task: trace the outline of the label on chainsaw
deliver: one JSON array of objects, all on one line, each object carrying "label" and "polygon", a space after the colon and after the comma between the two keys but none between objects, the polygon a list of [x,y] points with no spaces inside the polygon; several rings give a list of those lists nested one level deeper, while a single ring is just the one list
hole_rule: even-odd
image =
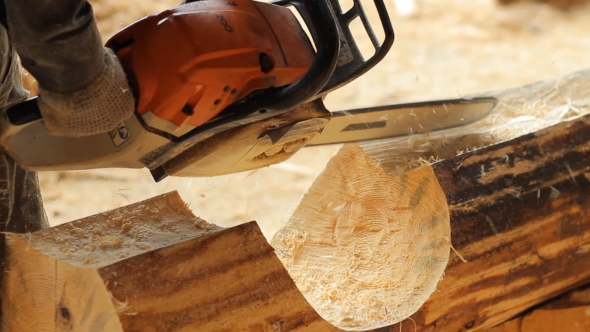
[{"label": "label on chainsaw", "polygon": [[340,50],[337,61],[337,66],[342,66],[354,60],[354,56],[350,49],[350,48],[347,42],[342,33],[340,33]]},{"label": "label on chainsaw", "polygon": [[129,129],[124,122],[122,122],[117,125],[117,127],[112,130],[108,133],[108,134],[116,148],[117,147],[121,145],[131,137],[131,133]]}]

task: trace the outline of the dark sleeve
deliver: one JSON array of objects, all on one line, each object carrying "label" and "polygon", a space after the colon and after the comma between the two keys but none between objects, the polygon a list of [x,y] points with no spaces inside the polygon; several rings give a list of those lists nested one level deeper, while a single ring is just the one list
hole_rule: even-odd
[{"label": "dark sleeve", "polygon": [[66,93],[78,91],[88,86],[96,80],[104,68],[102,41],[95,22],[92,7],[87,1],[81,0],[4,0],[6,21],[10,42],[20,57],[22,64],[37,80],[43,89],[54,92]]}]

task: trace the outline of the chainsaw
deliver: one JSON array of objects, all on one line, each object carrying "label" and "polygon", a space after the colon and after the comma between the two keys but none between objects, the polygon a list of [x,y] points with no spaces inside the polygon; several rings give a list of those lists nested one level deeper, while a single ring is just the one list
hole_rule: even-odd
[{"label": "chainsaw", "polygon": [[[49,134],[43,125],[36,98],[29,99],[8,109],[1,119],[3,130],[0,142],[8,154],[25,169],[37,171],[109,168],[148,168],[156,182],[170,176],[212,176],[256,169],[285,161],[303,147],[368,140],[429,132],[471,123],[486,116],[497,104],[494,98],[443,100],[329,112],[322,102],[326,95],[361,76],[383,59],[393,44],[394,32],[383,0],[372,0],[384,37],[378,39],[361,1],[355,0],[351,9],[343,10],[338,0],[277,0],[269,3],[250,0],[202,0],[188,3],[136,21],[110,38],[105,46],[114,51],[128,76],[137,104],[135,113],[109,132],[85,137],[66,137]],[[364,58],[350,28],[350,22],[359,18],[374,48],[372,56]]]}]

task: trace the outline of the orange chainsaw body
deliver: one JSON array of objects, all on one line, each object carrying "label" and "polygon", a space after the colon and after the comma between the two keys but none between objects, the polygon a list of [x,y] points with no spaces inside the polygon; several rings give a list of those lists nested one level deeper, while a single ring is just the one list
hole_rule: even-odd
[{"label": "orange chainsaw body", "polygon": [[213,118],[228,106],[258,90],[287,85],[296,81],[304,75],[314,61],[314,50],[296,18],[288,8],[249,0],[213,0],[192,2],[137,21],[111,38],[106,45],[114,50],[131,80],[137,97],[137,112],[142,116],[150,112],[158,118],[170,121],[178,128],[187,125],[194,127],[202,125]]}]

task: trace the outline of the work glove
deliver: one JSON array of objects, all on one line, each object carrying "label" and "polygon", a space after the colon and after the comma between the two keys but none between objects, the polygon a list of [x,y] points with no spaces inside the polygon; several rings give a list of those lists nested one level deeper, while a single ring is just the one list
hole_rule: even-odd
[{"label": "work glove", "polygon": [[55,135],[75,137],[86,136],[107,132],[115,128],[118,124],[132,115],[135,109],[135,100],[124,71],[118,59],[111,49],[104,47],[104,68],[99,77],[90,85],[78,91],[70,93],[59,93],[46,90],[39,86],[39,92],[38,103],[47,131]]}]

